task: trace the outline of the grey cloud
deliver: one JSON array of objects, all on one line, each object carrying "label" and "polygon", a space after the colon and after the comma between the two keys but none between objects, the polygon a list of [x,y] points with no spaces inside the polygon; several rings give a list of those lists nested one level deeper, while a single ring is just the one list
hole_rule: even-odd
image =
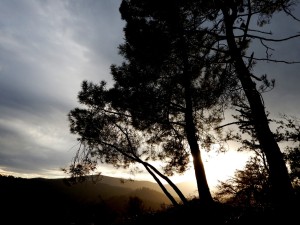
[{"label": "grey cloud", "polygon": [[[94,4],[89,4],[92,2],[90,1],[79,1],[73,4],[75,2],[69,2],[68,8],[72,13],[74,15],[73,34],[74,39],[85,46],[90,50],[89,54],[89,58],[92,62],[97,63],[102,60],[107,60],[111,63],[112,62],[117,63],[121,61],[121,58],[118,54],[118,47],[123,41],[123,28],[125,23],[121,21],[121,17],[119,11],[119,7],[121,0],[110,1],[108,0],[104,0],[100,1],[92,1]],[[75,18],[77,14],[80,19]],[[105,59],[103,59],[103,55],[105,55]]]},{"label": "grey cloud", "polygon": [[27,121],[15,119],[6,123],[2,121],[0,124],[0,167],[5,168],[10,171],[19,172],[23,169],[23,173],[27,172],[36,173],[48,169],[54,169],[59,170],[59,168],[65,166],[70,162],[73,151],[71,151],[70,143],[72,143],[72,139],[68,137],[67,129],[63,129],[57,124],[45,123],[40,123],[36,120],[35,123],[28,123]]},{"label": "grey cloud", "polygon": [[[87,5],[92,4],[91,9],[98,10],[101,2],[110,5],[109,1],[52,1],[0,1],[0,8],[0,136],[0,168],[9,171],[40,174],[46,175],[46,170],[54,170],[66,165],[72,158],[74,152],[70,150],[76,143],[76,137],[69,133],[67,114],[77,103],[76,97],[83,79],[94,80],[102,80],[105,76],[109,76],[109,68],[114,52],[109,56],[108,52],[114,44],[109,42],[103,43],[107,36],[103,36],[96,32],[91,36],[99,41],[98,48],[86,42],[78,37],[90,34],[92,24],[88,24],[88,20],[92,20],[95,15],[91,15],[87,12],[80,14],[71,9],[72,3]],[[103,60],[96,63],[92,60],[95,55]],[[104,10],[109,15],[113,7]],[[101,14],[94,21],[101,19]],[[106,45],[101,47],[101,43]]]}]

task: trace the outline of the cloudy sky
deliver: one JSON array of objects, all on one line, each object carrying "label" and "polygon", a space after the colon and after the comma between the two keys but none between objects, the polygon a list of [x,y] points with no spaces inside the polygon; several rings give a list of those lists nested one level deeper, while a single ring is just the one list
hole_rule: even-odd
[{"label": "cloudy sky", "polygon": [[[124,24],[121,20],[118,9],[121,0],[0,0],[0,173],[26,177],[55,177],[63,175],[60,171],[60,167],[65,167],[71,160],[77,148],[76,136],[70,134],[67,115],[70,110],[77,106],[77,96],[82,80],[88,80],[98,82],[102,80],[111,81],[109,70],[110,65],[120,63],[122,59],[118,54],[117,46],[123,41],[122,29]],[[299,100],[300,64],[291,65],[268,63],[260,63],[255,71],[258,75],[266,73],[272,78],[276,78],[276,86],[275,90],[265,95],[267,109],[274,114],[281,112],[299,116],[300,109]],[[287,60],[300,61],[300,38],[283,45],[275,44],[276,50],[272,57]],[[273,24],[265,29],[272,29],[275,37],[281,38],[300,32],[300,23],[293,23],[277,16]],[[264,48],[258,47],[255,49],[263,56]],[[300,16],[300,10],[297,8],[298,15]]]},{"label": "cloudy sky", "polygon": [[76,149],[76,138],[69,133],[67,113],[77,105],[77,94],[80,89],[81,82],[85,79],[97,82],[104,79],[110,81],[109,67],[113,63],[119,63],[121,59],[117,52],[117,47],[122,41],[122,30],[123,26],[118,9],[120,0],[80,0],[76,1],[54,0],[0,0],[0,170],[25,174],[29,176],[49,176],[56,175],[59,168],[65,166],[72,158]]}]

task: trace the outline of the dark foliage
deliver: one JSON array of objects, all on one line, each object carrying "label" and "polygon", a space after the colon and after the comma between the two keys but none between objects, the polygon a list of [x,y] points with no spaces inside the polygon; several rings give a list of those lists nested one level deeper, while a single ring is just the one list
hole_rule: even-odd
[{"label": "dark foliage", "polygon": [[276,224],[280,223],[285,224],[291,224],[296,220],[295,213],[299,209],[299,205],[288,207],[296,210],[292,213],[291,211],[278,211],[271,207],[250,207],[236,206],[226,203],[218,203],[216,202],[209,206],[207,204],[203,205],[197,199],[189,201],[189,204],[175,207],[170,207],[162,211],[146,213],[137,217],[123,221],[118,225],[142,225],[165,224],[172,224],[176,225],[189,224],[193,224],[201,218],[201,224],[208,225],[214,224],[223,225],[235,225],[272,224]]}]

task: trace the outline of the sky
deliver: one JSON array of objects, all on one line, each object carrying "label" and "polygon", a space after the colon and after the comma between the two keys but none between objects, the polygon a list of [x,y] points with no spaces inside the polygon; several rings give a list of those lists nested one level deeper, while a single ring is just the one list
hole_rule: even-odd
[{"label": "sky", "polygon": [[[110,64],[118,64],[123,60],[118,53],[118,45],[123,42],[123,28],[125,23],[121,19],[118,9],[121,0],[0,0],[0,174],[9,174],[20,177],[37,177],[54,178],[67,176],[60,169],[65,167],[70,163],[76,152],[78,145],[75,135],[70,134],[67,116],[68,112],[79,105],[77,101],[77,96],[83,80],[87,80],[97,83],[103,80],[111,83]],[[300,108],[299,102],[300,92],[300,64],[289,65],[281,63],[259,63],[255,69],[255,74],[260,75],[266,73],[272,78],[276,78],[276,85],[274,90],[264,95],[264,100],[268,111],[275,115],[282,113],[299,116]],[[213,183],[218,179],[222,179],[233,174],[234,170],[244,164],[248,156],[232,152],[225,155],[205,154],[203,156],[209,183]],[[272,47],[277,49],[273,53],[273,59],[300,61],[300,37],[285,44],[274,43]],[[300,34],[300,22],[296,23],[289,21],[279,15],[274,17],[274,22],[264,29],[273,31],[274,37],[283,38],[290,34]],[[120,176],[119,172],[108,166],[102,168],[105,175]],[[266,50],[260,46],[254,46],[255,56],[264,56]],[[299,6],[294,13],[300,16]],[[192,179],[193,173],[186,177]]]}]

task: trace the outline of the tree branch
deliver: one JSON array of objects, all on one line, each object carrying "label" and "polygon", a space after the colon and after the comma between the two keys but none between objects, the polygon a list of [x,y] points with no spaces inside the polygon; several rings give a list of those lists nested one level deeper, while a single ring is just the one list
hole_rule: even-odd
[{"label": "tree branch", "polygon": [[227,126],[234,125],[245,124],[249,123],[245,121],[246,122],[233,122],[222,125],[215,128],[216,130],[219,129],[223,128]]},{"label": "tree branch", "polygon": [[295,35],[288,37],[280,39],[274,39],[262,37],[254,35],[248,34],[247,37],[257,39],[263,40],[271,42],[280,42],[289,40],[295,38],[300,37],[300,34]]},{"label": "tree branch", "polygon": [[[297,64],[300,63],[300,61],[292,61],[280,60],[276,60],[268,58],[259,58],[253,57],[252,59],[259,61],[267,61],[277,63],[293,64]],[[251,56],[245,56],[244,54],[243,58],[251,59]]]},{"label": "tree branch", "polygon": [[296,18],[290,11],[285,8],[283,8],[283,10],[286,14],[290,16],[295,20],[299,22],[300,22],[300,19]]}]

